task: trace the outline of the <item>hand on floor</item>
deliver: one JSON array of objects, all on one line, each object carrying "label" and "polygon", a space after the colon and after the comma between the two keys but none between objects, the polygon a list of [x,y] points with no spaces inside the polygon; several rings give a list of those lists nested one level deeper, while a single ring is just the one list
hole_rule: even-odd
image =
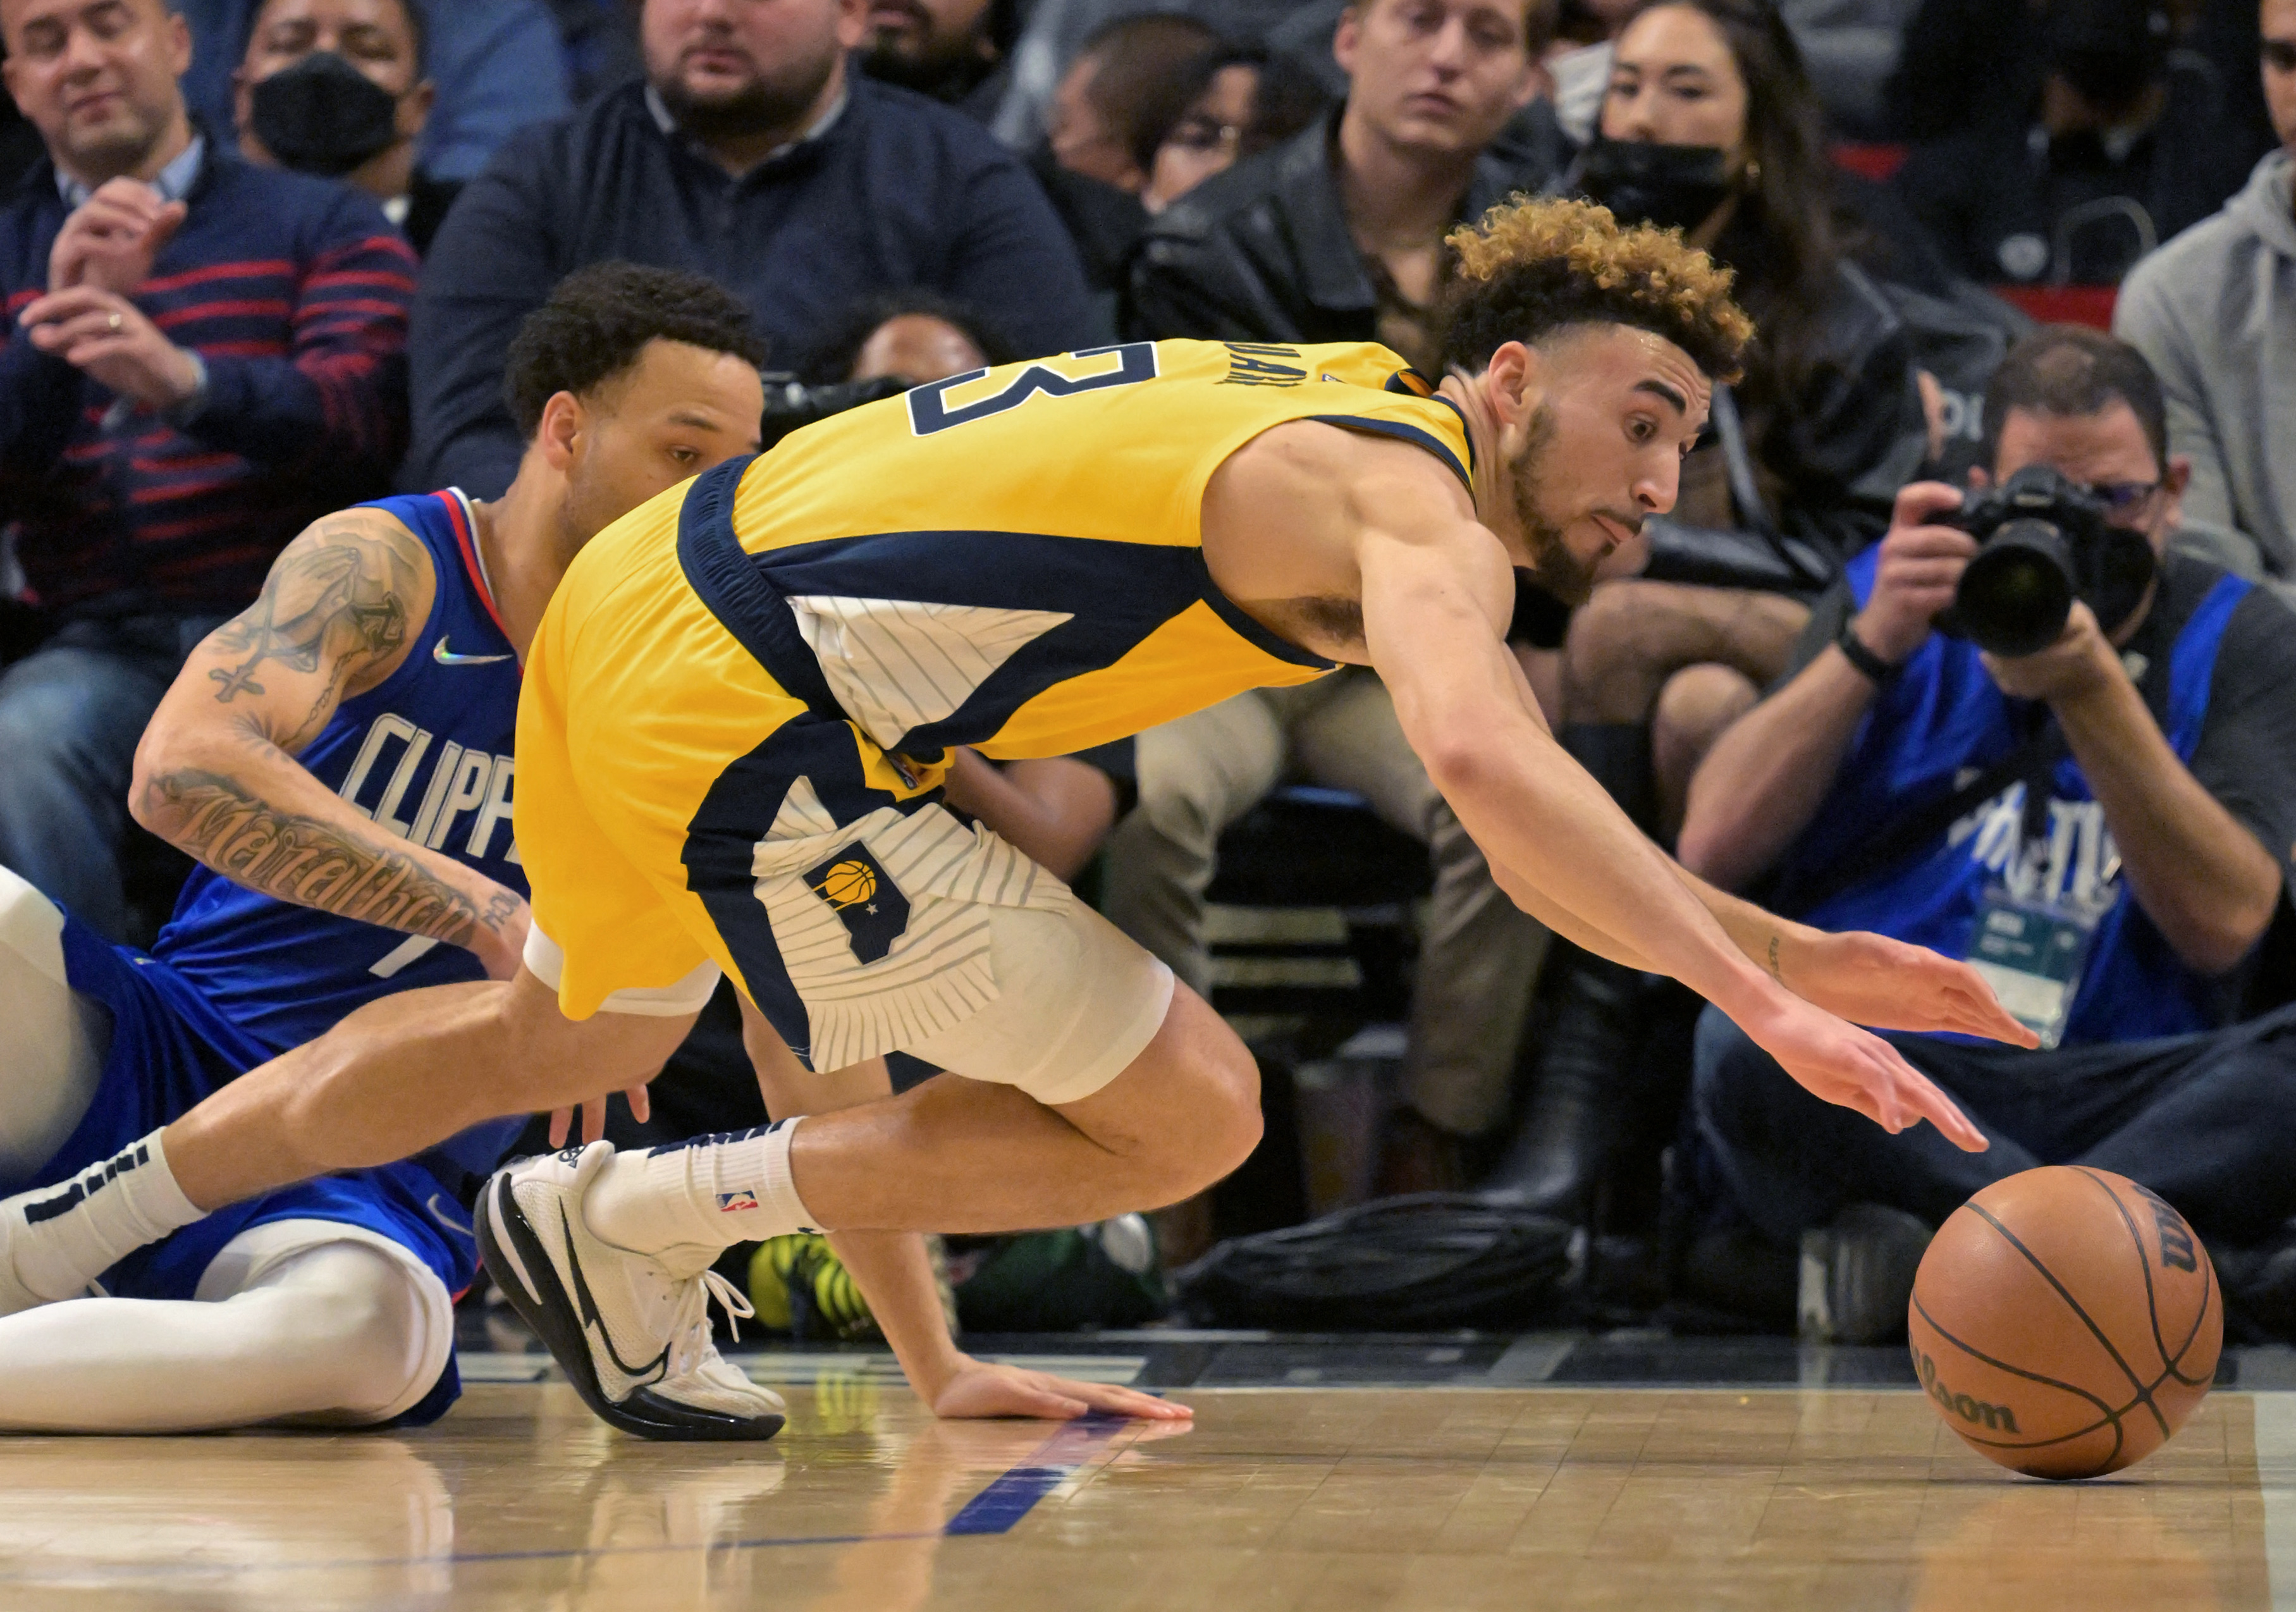
[{"label": "hand on floor", "polygon": [[1191,1409],[1121,1386],[1078,1382],[1041,1372],[959,1356],[955,1370],[928,1400],[937,1416],[947,1419],[1021,1417],[1066,1420],[1094,1412],[1160,1421],[1186,1421],[1193,1416]]}]

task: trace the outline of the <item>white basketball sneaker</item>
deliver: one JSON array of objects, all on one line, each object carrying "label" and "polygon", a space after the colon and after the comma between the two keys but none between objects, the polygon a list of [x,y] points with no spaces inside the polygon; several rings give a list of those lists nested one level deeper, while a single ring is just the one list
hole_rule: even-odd
[{"label": "white basketball sneaker", "polygon": [[607,1244],[588,1230],[580,1207],[588,1186],[614,1152],[610,1143],[598,1142],[518,1162],[496,1172],[481,1191],[474,1217],[481,1257],[512,1306],[543,1340],[588,1406],[610,1425],[640,1436],[665,1440],[765,1440],[779,1433],[786,1419],[786,1403],[724,1360],[711,1341],[708,1311],[713,1296],[735,1318],[755,1313],[734,1285],[709,1269],[682,1276],[660,1259]]}]

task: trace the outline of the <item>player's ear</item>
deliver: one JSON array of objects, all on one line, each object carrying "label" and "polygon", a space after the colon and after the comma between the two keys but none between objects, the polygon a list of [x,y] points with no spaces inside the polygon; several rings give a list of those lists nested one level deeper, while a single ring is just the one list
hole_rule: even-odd
[{"label": "player's ear", "polygon": [[1486,368],[1486,395],[1503,429],[1529,416],[1543,388],[1544,363],[1539,351],[1519,341],[1507,341],[1495,350]]},{"label": "player's ear", "polygon": [[578,444],[587,426],[586,411],[580,399],[570,392],[562,391],[553,395],[545,404],[536,432],[536,443],[553,469],[563,473],[570,470],[578,454]]}]

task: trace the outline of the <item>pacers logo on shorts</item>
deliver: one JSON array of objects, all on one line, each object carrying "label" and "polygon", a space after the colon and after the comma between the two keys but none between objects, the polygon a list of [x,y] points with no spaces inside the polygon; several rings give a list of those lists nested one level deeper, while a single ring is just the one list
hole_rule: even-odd
[{"label": "pacers logo on shorts", "polygon": [[881,960],[906,929],[911,911],[908,901],[864,844],[855,841],[803,876],[808,885],[834,911],[848,931],[849,943],[857,959],[865,965]]}]

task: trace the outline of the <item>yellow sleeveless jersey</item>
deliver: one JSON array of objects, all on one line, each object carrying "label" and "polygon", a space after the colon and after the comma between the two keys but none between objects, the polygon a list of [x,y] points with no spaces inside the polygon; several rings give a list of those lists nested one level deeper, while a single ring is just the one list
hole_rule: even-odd
[{"label": "yellow sleeveless jersey", "polygon": [[[739,480],[729,498],[698,487],[687,498],[681,547],[688,578],[725,621],[726,599],[711,598],[701,552],[738,548],[788,613],[833,703],[884,750],[922,758],[958,743],[999,758],[1062,754],[1131,735],[1251,687],[1303,683],[1332,664],[1268,632],[1220,594],[1202,562],[1201,508],[1207,481],[1226,457],[1272,425],[1308,418],[1414,441],[1468,479],[1471,452],[1462,416],[1389,350],[1372,344],[1287,346],[1172,341],[1103,348],[956,377],[807,428],[746,466],[711,473]],[[788,649],[760,657],[794,694],[808,670]]]},{"label": "yellow sleeveless jersey", "polygon": [[528,961],[567,1011],[689,1012],[709,995],[711,964],[732,972],[802,1056],[855,1060],[988,999],[982,909],[1065,909],[1066,892],[994,835],[979,835],[935,804],[950,744],[1010,757],[1067,753],[1125,736],[1255,687],[1305,682],[1331,666],[1256,624],[1214,587],[1201,556],[1200,509],[1206,482],[1226,457],[1275,424],[1309,418],[1413,441],[1468,478],[1464,422],[1388,350],[1370,345],[1292,348],[1175,341],[1089,350],[935,383],[796,432],[766,456],[726,464],[644,505],[587,544],[554,594],[527,657],[518,735],[517,836],[534,895]]}]

